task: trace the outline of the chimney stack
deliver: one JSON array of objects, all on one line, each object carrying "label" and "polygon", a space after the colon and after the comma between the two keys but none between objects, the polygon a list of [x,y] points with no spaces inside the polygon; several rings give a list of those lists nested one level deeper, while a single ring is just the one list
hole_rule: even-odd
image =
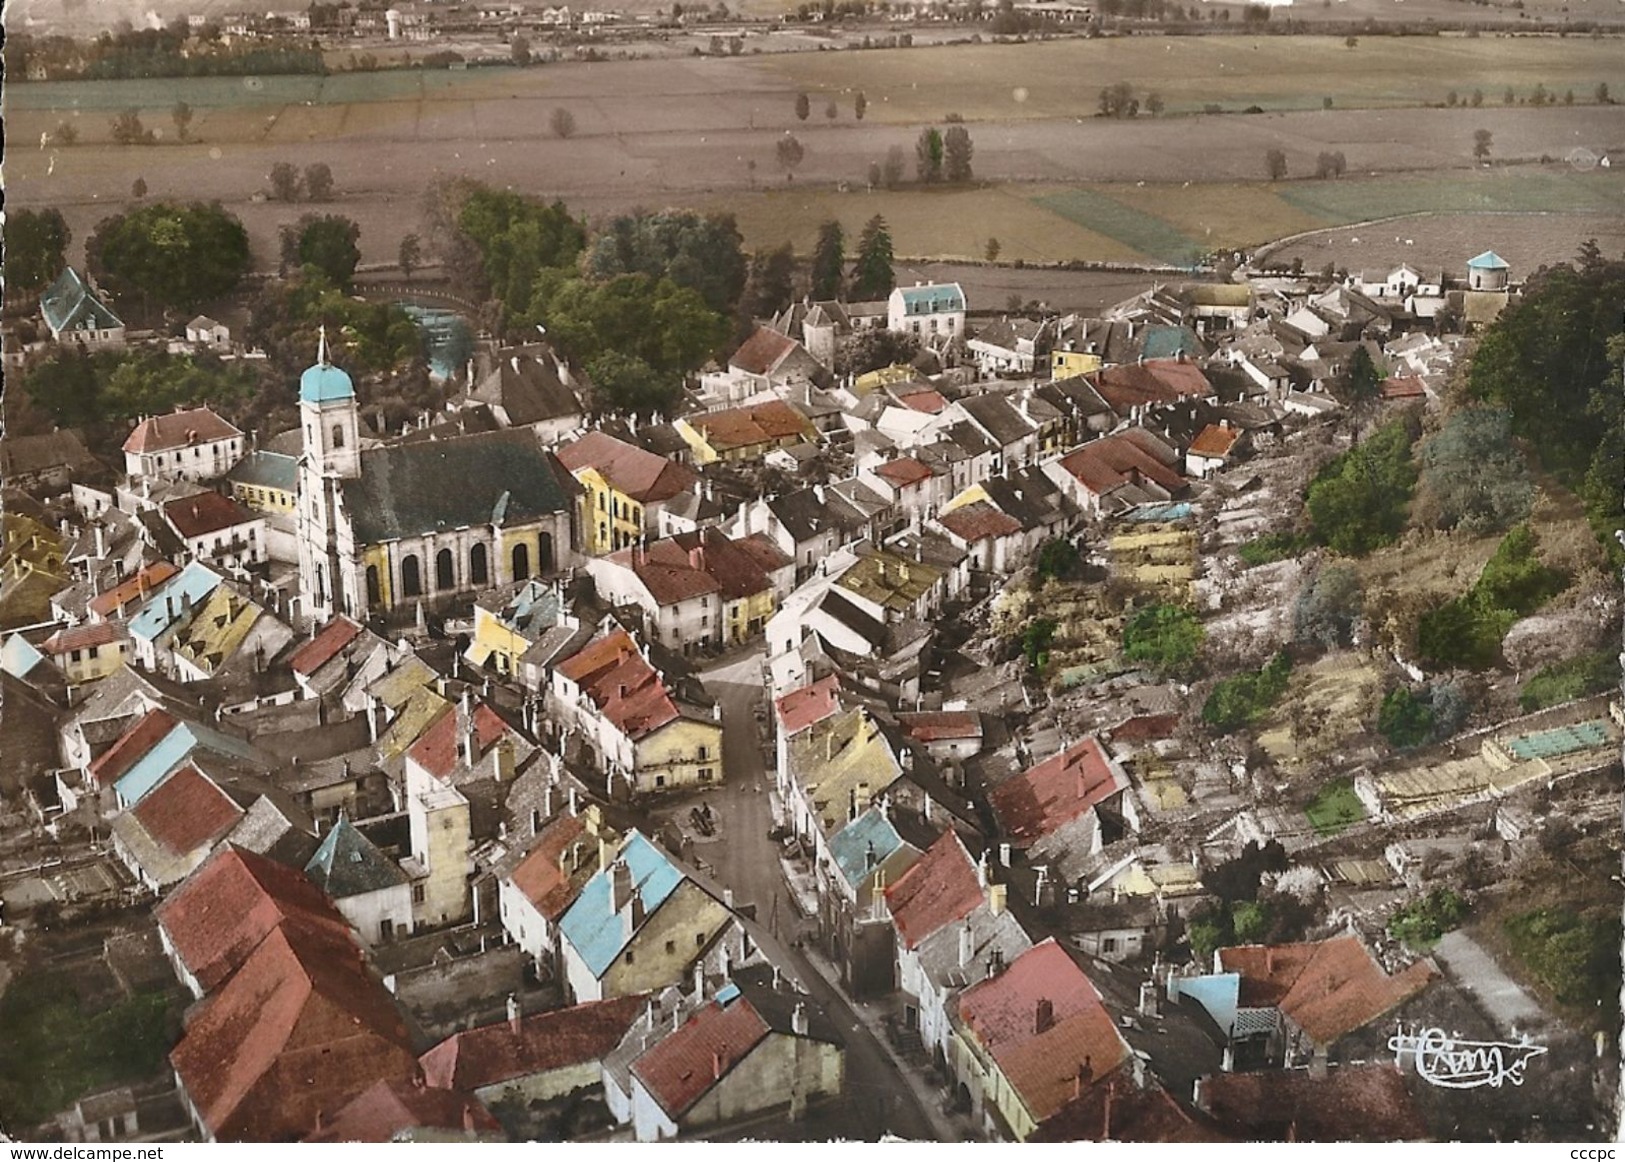
[{"label": "chimney stack", "polygon": [[805,1002],[798,1002],[793,1010],[791,1020],[792,1030],[795,1034],[805,1036],[808,1032],[808,1014]]},{"label": "chimney stack", "polygon": [[703,960],[696,962],[694,967],[693,984],[693,997],[696,1005],[704,1004],[705,998],[705,968]]},{"label": "chimney stack", "polygon": [[506,1006],[508,1023],[511,1031],[516,1037],[520,1034],[521,1026],[521,1009],[516,994],[510,993],[507,998]]},{"label": "chimney stack", "polygon": [[1198,1077],[1193,1081],[1192,1090],[1192,1106],[1199,1111],[1205,1113],[1210,1113],[1208,1097],[1208,1086],[1206,1077]]},{"label": "chimney stack", "polygon": [[1007,884],[991,884],[988,888],[988,899],[990,912],[996,916],[1004,912],[1007,906]]},{"label": "chimney stack", "polygon": [[974,937],[968,919],[961,929],[959,935],[959,967],[968,968],[974,954]]},{"label": "chimney stack", "polygon": [[633,892],[632,878],[629,867],[622,858],[613,864],[610,871],[611,881],[611,910],[618,914],[625,909],[632,898]]},{"label": "chimney stack", "polygon": [[1054,1015],[1053,1002],[1047,998],[1039,998],[1035,1005],[1035,1023],[1034,1028],[1035,1034],[1042,1034],[1054,1026]]}]

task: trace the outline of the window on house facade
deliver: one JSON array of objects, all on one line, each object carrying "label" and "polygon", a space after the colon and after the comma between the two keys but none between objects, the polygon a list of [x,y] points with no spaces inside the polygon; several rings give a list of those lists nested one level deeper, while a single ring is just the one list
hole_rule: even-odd
[{"label": "window on house facade", "polygon": [[696,947],[703,947],[705,943],[705,935],[702,931],[701,933],[696,933],[695,942]]},{"label": "window on house facade", "polygon": [[676,950],[676,940],[669,940],[665,942],[665,950],[666,954],[671,955],[675,954]]},{"label": "window on house facade", "polygon": [[627,950],[624,956],[624,962],[629,965],[634,963],[634,954],[633,950]]},{"label": "window on house facade", "polygon": [[698,773],[698,777],[701,782],[708,782],[713,780],[713,768],[706,768],[701,768]]},{"label": "window on house facade", "polygon": [[666,779],[664,775],[656,775],[655,780],[655,787],[665,787]]},{"label": "window on house facade", "polygon": [[425,886],[421,883],[412,885],[412,900],[414,904],[423,904],[426,899],[426,893]]}]

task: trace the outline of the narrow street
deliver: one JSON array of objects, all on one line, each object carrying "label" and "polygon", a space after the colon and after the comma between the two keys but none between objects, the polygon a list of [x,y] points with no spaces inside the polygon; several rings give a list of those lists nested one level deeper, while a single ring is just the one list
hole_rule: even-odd
[{"label": "narrow street", "polygon": [[796,945],[799,936],[813,928],[813,921],[803,919],[792,904],[780,870],[777,845],[767,836],[774,823],[769,798],[775,780],[766,758],[768,737],[759,727],[756,710],[765,704],[759,651],[702,675],[706,688],[721,704],[724,735],[725,787],[707,797],[717,818],[717,832],[711,839],[696,838],[694,852],[720,886],[733,890],[736,906],[753,905],[770,955],[800,978],[847,1042],[847,1100],[839,1136],[876,1141],[886,1132],[910,1140],[936,1140],[941,1136],[931,1115],[868,1026],[843,995]]}]

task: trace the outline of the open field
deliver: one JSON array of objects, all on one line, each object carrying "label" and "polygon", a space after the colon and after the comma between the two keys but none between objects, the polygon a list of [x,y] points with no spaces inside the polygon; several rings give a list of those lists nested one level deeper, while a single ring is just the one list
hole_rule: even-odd
[{"label": "open field", "polygon": [[[796,122],[786,61],[765,57],[307,77],[31,84],[7,87],[4,106],[15,146],[5,158],[6,188],[18,204],[60,207],[80,244],[110,208],[124,205],[134,177],[144,177],[152,198],[217,198],[244,217],[262,268],[272,264],[278,225],[294,220],[303,207],[253,202],[274,162],[331,165],[340,197],[332,208],[359,221],[364,262],[392,261],[401,236],[416,229],[420,191],[437,176],[468,175],[495,185],[564,199],[579,213],[595,217],[639,206],[690,205],[735,212],[752,247],[791,241],[805,252],[821,222],[835,217],[853,231],[876,212],[886,217],[903,257],[981,258],[989,236],[1000,239],[1002,259],[1188,264],[1197,254],[1398,213],[1533,210],[1589,215],[1560,246],[1567,255],[1599,218],[1625,215],[1625,171],[1505,164],[1582,144],[1599,152],[1625,140],[1625,106],[1396,110],[1380,108],[1108,121],[1090,117],[1038,120],[1059,98],[1010,105],[1007,122],[974,124],[976,188],[865,192],[867,168],[896,146],[911,160],[917,128],[875,111],[965,67],[1011,67],[1039,81],[1091,63],[1106,41],[805,55],[807,67],[844,68],[840,58],[907,68],[868,89],[871,114],[860,124],[844,99],[839,119]],[[120,148],[106,140],[113,111],[137,106],[151,128],[174,137],[167,110],[178,98],[197,109],[192,143]],[[1256,42],[1241,37],[1110,41],[1131,65],[1153,48],[1222,58]],[[1486,68],[1511,53],[1546,67],[1552,41],[1487,37],[1449,42],[1449,60],[1480,52]],[[1351,175],[1338,181],[1260,182],[1264,153],[1286,151],[1291,175],[1311,173],[1318,151],[1344,151]],[[1392,53],[1420,68],[1422,49],[1443,51],[1441,38],[1390,39],[1336,51],[1382,69]],[[774,143],[788,129],[802,141],[807,156],[789,181],[774,161]],[[1484,243],[1476,232],[1438,260],[1447,268],[1517,230],[1503,221]],[[1483,125],[1494,132],[1495,169],[1472,166],[1472,131]],[[68,149],[36,144],[63,119],[78,126],[81,143]],[[1565,40],[1576,70],[1617,41]],[[548,116],[560,106],[574,113],[579,132],[567,141],[550,134]],[[1287,43],[1314,50],[1317,38],[1257,40],[1258,63]]]},{"label": "open field", "polygon": [[1301,258],[1306,269],[1318,270],[1330,260],[1354,270],[1391,269],[1402,261],[1424,270],[1459,271],[1462,256],[1493,248],[1519,274],[1572,259],[1580,241],[1595,237],[1605,255],[1625,254],[1625,215],[1617,211],[1611,214],[1434,214],[1400,219],[1378,225],[1333,228],[1270,249],[1269,260],[1288,263]]},{"label": "open field", "polygon": [[1625,70],[1625,54],[1612,39],[1418,37],[1371,39],[1350,50],[1339,37],[1285,37],[1135,38],[947,47],[925,54],[907,50],[785,55],[759,59],[753,67],[793,87],[821,94],[866,91],[872,119],[900,122],[931,121],[954,111],[972,122],[1093,115],[1101,86],[1121,81],[1162,96],[1170,113],[1199,111],[1213,103],[1232,111],[1256,104],[1268,110],[1319,109],[1328,95],[1336,107],[1391,107],[1443,103],[1452,88],[1463,98],[1482,88],[1486,104],[1498,104],[1507,85],[1525,95],[1540,83],[1560,97],[1568,89],[1587,102],[1599,81],[1616,88]]},{"label": "open field", "polygon": [[[1257,732],[1257,745],[1270,756],[1284,773],[1299,774],[1315,759],[1331,755],[1348,738],[1363,731],[1362,714],[1379,699],[1384,674],[1380,666],[1359,654],[1346,652],[1327,655],[1306,668],[1293,670],[1287,695],[1269,716],[1269,725]],[[1308,728],[1306,746],[1294,737],[1291,723],[1297,718]]]}]

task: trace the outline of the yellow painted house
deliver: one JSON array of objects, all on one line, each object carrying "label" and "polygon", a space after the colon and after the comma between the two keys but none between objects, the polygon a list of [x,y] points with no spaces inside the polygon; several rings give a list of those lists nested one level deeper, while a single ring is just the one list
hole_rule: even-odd
[{"label": "yellow painted house", "polygon": [[1099,353],[1054,349],[1051,356],[1051,374],[1054,379],[1069,378],[1098,371],[1105,365]]},{"label": "yellow painted house", "polygon": [[476,600],[474,634],[463,656],[473,665],[489,669],[506,676],[520,675],[521,660],[543,635],[556,628],[574,629],[579,624],[569,611],[558,588],[550,583],[533,579],[482,596]]},{"label": "yellow painted house", "polygon": [[62,672],[69,686],[78,686],[108,676],[124,666],[130,644],[121,625],[110,622],[91,623],[57,631],[41,645],[41,651],[53,661]]},{"label": "yellow painted house", "polygon": [[819,435],[809,419],[785,401],[775,399],[763,403],[684,417],[675,422],[674,429],[692,448],[695,462],[701,465],[754,460],[777,448],[807,442],[817,442]]},{"label": "yellow painted house", "polygon": [[659,536],[659,512],[667,501],[698,486],[698,476],[685,466],[602,432],[591,432],[558,450],[558,459],[582,487],[583,542],[588,553],[597,557],[637,542],[643,535]]},{"label": "yellow painted house", "polygon": [[233,498],[252,510],[268,514],[294,513],[297,504],[298,458],[293,456],[257,450],[251,452],[234,466],[227,476]]}]

